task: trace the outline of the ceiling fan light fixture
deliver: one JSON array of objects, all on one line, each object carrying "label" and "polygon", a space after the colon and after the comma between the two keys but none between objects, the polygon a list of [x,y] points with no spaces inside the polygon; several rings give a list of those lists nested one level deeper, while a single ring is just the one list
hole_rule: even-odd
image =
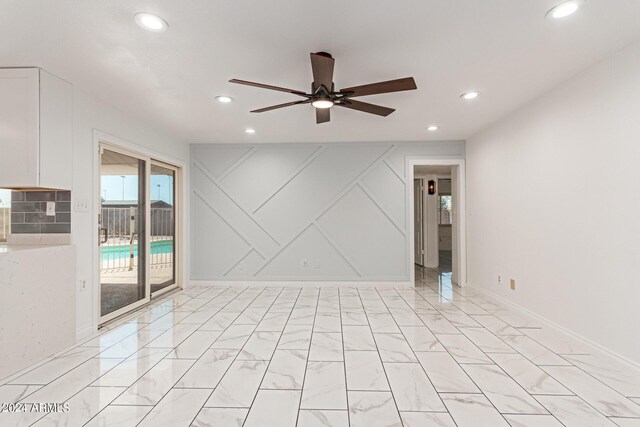
[{"label": "ceiling fan light fixture", "polygon": [[244,131],[245,133],[250,134],[254,134],[256,133],[255,129],[251,128],[246,128]]},{"label": "ceiling fan light fixture", "polygon": [[334,103],[335,102],[330,99],[326,98],[320,98],[313,101],[312,104],[313,107],[321,109],[325,109],[333,107]]},{"label": "ceiling fan light fixture", "polygon": [[221,103],[231,103],[233,100],[233,98],[228,96],[216,96],[216,100]]},{"label": "ceiling fan light fixture", "polygon": [[581,6],[582,0],[570,0],[559,4],[552,8],[546,15],[548,18],[559,19],[564,18],[576,12],[579,8]]},{"label": "ceiling fan light fixture", "polygon": [[439,128],[440,127],[436,125],[432,125],[427,127],[427,130],[433,132],[433,131],[437,131]]},{"label": "ceiling fan light fixture", "polygon": [[146,30],[154,32],[162,32],[166,31],[168,27],[168,23],[163,19],[158,16],[152,14],[146,13],[137,13],[134,17],[136,23],[141,27]]}]

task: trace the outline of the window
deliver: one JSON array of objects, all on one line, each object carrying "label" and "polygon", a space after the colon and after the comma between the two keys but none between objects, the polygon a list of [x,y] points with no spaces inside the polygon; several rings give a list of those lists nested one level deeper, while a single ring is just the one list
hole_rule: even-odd
[{"label": "window", "polygon": [[11,231],[11,190],[0,189],[0,242],[6,242],[7,238]]},{"label": "window", "polygon": [[439,194],[438,197],[438,225],[452,225],[452,196],[449,194]]}]

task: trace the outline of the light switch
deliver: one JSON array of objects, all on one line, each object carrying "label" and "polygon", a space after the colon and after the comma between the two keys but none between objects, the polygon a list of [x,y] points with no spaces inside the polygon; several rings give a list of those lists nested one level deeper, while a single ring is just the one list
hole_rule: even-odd
[{"label": "light switch", "polygon": [[49,201],[47,202],[46,203],[46,215],[49,216],[55,216],[55,202]]},{"label": "light switch", "polygon": [[75,203],[75,211],[78,212],[88,212],[89,208],[89,202],[85,200],[76,200]]}]

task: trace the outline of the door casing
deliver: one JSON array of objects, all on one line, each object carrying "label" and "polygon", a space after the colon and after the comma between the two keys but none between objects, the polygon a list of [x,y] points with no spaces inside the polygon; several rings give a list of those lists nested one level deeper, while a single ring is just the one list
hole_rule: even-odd
[{"label": "door casing", "polygon": [[460,158],[443,158],[435,159],[424,156],[407,156],[405,160],[405,167],[407,177],[406,196],[409,201],[409,207],[407,211],[407,222],[411,238],[407,239],[408,266],[411,286],[415,286],[415,273],[414,222],[414,188],[411,184],[414,179],[414,165],[445,165],[452,166],[452,192],[455,192],[453,211],[454,224],[452,241],[453,247],[453,269],[452,282],[462,286],[467,285],[466,250],[466,209],[465,160]]},{"label": "door casing", "polygon": [[414,261],[416,265],[424,266],[425,259],[424,240],[424,179],[420,178],[414,178],[413,182],[414,184],[414,231],[413,235],[414,243]]}]

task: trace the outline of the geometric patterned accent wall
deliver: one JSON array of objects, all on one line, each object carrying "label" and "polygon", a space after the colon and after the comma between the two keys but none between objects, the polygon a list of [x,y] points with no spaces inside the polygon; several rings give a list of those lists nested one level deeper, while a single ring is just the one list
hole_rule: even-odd
[{"label": "geometric patterned accent wall", "polygon": [[409,281],[407,224],[408,218],[405,161],[409,156],[434,157],[464,157],[464,141],[440,141],[420,143],[278,144],[195,144],[191,146],[191,257],[191,279],[198,280],[385,281]]}]

